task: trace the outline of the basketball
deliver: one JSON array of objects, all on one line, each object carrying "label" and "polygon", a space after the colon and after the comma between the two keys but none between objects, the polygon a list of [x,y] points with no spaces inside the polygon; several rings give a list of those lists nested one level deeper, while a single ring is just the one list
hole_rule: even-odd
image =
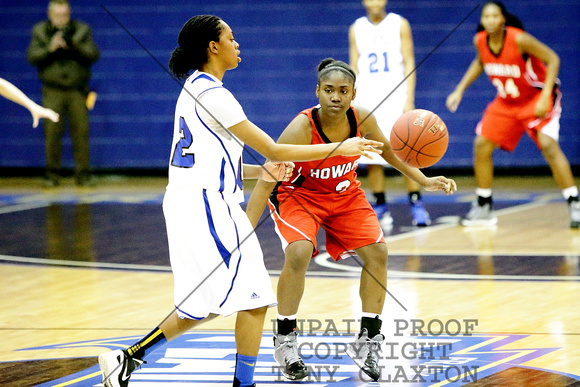
[{"label": "basketball", "polygon": [[390,136],[390,144],[391,148],[397,157],[406,164],[413,167],[422,168],[428,167],[433,165],[441,159],[447,150],[449,138],[447,128],[445,124],[438,115],[430,111],[422,109],[417,109],[407,112],[400,116],[393,126]]}]

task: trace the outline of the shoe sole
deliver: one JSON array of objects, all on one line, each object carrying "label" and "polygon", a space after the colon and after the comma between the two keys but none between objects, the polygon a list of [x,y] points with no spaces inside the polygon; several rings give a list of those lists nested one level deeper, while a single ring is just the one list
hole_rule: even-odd
[{"label": "shoe sole", "polygon": [[[99,356],[98,360],[101,371],[103,376],[102,385],[105,387],[113,387],[113,384],[111,382],[112,378],[118,378],[119,373],[122,372],[123,366],[118,363],[115,364],[111,370],[107,361],[105,354]],[[115,372],[118,370],[119,372]],[[116,375],[112,374],[116,373]]]},{"label": "shoe sole", "polygon": [[280,370],[285,378],[295,381],[297,380],[301,380],[305,378],[309,375],[309,371],[307,369],[303,376],[299,376],[291,375],[286,373],[286,368],[284,359],[283,358],[281,362],[277,356],[276,349],[274,353],[274,358],[279,365],[280,366]]},{"label": "shoe sole", "polygon": [[98,361],[102,375],[102,386],[107,387],[111,387],[110,383],[108,378],[111,372],[110,371],[104,356],[100,355],[102,356],[99,356]]},{"label": "shoe sole", "polygon": [[346,350],[347,355],[351,358],[351,359],[361,370],[362,371],[374,381],[378,381],[380,377],[380,373],[378,376],[374,375],[371,375],[367,369],[365,369],[366,366],[363,359],[362,358],[358,358],[355,350],[349,345]]}]

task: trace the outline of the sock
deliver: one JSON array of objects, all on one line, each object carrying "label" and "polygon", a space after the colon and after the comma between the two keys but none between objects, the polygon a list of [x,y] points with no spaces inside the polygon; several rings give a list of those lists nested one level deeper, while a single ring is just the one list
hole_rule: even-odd
[{"label": "sock", "polygon": [[384,192],[379,192],[381,193],[373,193],[373,195],[375,199],[375,204],[378,205],[382,205],[386,203],[386,196]]},{"label": "sock", "polygon": [[477,196],[484,198],[488,198],[492,196],[492,189],[490,188],[491,189],[476,188],[475,192]]},{"label": "sock", "polygon": [[254,371],[257,359],[257,356],[247,356],[239,354],[236,355],[235,377],[234,382],[237,386],[239,381],[239,386],[253,386]]},{"label": "sock", "polygon": [[161,347],[165,346],[168,342],[165,336],[159,327],[157,327],[135,344],[127,349],[127,353],[133,358],[142,359],[150,353]]},{"label": "sock", "polygon": [[419,201],[421,200],[421,193],[418,191],[412,191],[414,192],[409,192],[409,200],[410,204],[414,204]]},{"label": "sock", "polygon": [[[279,316],[279,317],[277,321],[278,330],[278,334],[283,335],[287,335],[291,333],[292,332],[296,331],[297,324],[296,315],[292,316]],[[280,317],[286,317],[282,319]],[[293,318],[287,318],[289,317],[295,317]]]},{"label": "sock", "polygon": [[369,338],[373,338],[375,336],[380,333],[380,329],[382,324],[382,320],[380,319],[379,315],[374,314],[373,313],[374,317],[365,317],[363,312],[363,316],[361,320],[361,331],[366,328],[368,332],[368,336]]},{"label": "sock", "polygon": [[573,186],[562,190],[562,194],[564,197],[568,202],[576,200],[578,200],[578,196],[579,194],[577,186]]},{"label": "sock", "polygon": [[478,204],[479,206],[483,206],[486,204],[492,205],[492,189],[488,189],[476,188],[475,192],[478,197]]}]

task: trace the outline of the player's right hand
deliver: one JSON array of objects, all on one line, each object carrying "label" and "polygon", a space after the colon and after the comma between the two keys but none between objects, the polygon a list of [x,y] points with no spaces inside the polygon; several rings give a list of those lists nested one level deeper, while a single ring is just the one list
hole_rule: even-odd
[{"label": "player's right hand", "polygon": [[337,148],[336,153],[345,156],[364,156],[370,158],[371,153],[381,154],[382,150],[377,148],[383,147],[384,143],[376,141],[358,137],[353,137],[348,139],[341,143],[339,147]]},{"label": "player's right hand", "polygon": [[455,91],[449,95],[446,100],[446,106],[450,112],[454,113],[457,109],[462,99],[462,94],[456,91]]},{"label": "player's right hand", "polygon": [[261,175],[260,179],[268,182],[287,181],[292,175],[295,165],[293,162],[286,162],[276,163],[268,162],[262,166]]}]

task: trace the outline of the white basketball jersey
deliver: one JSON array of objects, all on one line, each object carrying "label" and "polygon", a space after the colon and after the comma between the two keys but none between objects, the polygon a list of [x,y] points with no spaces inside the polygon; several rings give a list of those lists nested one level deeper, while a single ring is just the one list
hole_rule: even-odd
[{"label": "white basketball jersey", "polygon": [[224,88],[221,81],[208,73],[197,71],[186,80],[176,105],[172,151],[169,162],[169,183],[166,190],[175,190],[187,188],[200,188],[239,196],[240,203],[244,199],[242,185],[242,162],[243,142],[226,129],[245,120],[246,116],[241,106],[232,94]]},{"label": "white basketball jersey", "polygon": [[[393,13],[388,13],[384,19],[377,25],[373,24],[366,16],[356,20],[354,24],[354,30],[356,47],[359,54],[357,65],[358,74],[356,83],[357,93],[354,103],[372,110],[391,92],[404,77],[403,56],[401,50],[401,16]],[[403,83],[396,91],[398,96],[406,96],[406,83]],[[392,102],[390,96],[387,102]]]}]

